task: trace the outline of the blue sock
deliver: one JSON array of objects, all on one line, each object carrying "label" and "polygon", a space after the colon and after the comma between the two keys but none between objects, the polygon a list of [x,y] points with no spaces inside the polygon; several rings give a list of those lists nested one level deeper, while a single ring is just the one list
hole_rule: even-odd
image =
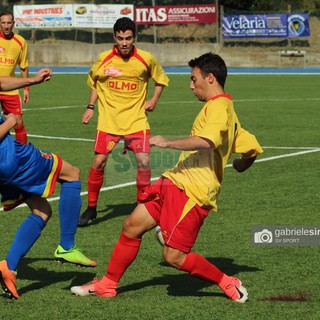
[{"label": "blue sock", "polygon": [[39,216],[33,213],[31,213],[22,223],[17,230],[6,259],[9,269],[14,271],[17,270],[19,262],[23,256],[25,256],[30,249],[41,234],[41,232],[46,225],[46,222]]},{"label": "blue sock", "polygon": [[71,182],[65,182],[61,183],[60,201],[59,206],[60,228],[60,245],[66,250],[68,250],[75,245],[75,235],[79,218],[82,201],[80,194],[81,190],[81,181],[73,181]]}]

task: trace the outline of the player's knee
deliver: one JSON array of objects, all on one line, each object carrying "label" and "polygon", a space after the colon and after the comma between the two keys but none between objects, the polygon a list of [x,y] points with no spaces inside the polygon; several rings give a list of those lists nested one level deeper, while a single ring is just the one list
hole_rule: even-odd
[{"label": "player's knee", "polygon": [[127,234],[131,236],[133,236],[132,234],[132,230],[134,226],[133,222],[131,221],[131,217],[130,215],[123,221],[122,230],[123,231]]},{"label": "player's knee", "polygon": [[146,170],[149,169],[150,163],[150,154],[148,153],[137,153],[135,154],[137,166],[140,169]]},{"label": "player's knee", "polygon": [[29,207],[33,213],[39,216],[46,222],[51,218],[52,214],[52,209],[48,201],[44,198],[37,196],[32,196],[26,199],[26,203]]},{"label": "player's knee", "polygon": [[185,254],[182,252],[178,250],[165,246],[163,250],[163,256],[166,262],[170,265],[178,269],[183,263],[185,259]]},{"label": "player's knee", "polygon": [[147,159],[145,159],[137,161],[137,167],[140,169],[146,170],[149,169],[150,165],[149,158]]},{"label": "player's knee", "polygon": [[21,118],[21,121],[18,117],[17,120],[15,127],[14,125],[14,130],[20,130],[24,129],[24,124],[22,120]]},{"label": "player's knee", "polygon": [[94,158],[93,165],[92,165],[94,169],[101,171],[103,171],[105,169],[107,161],[107,158]]},{"label": "player's knee", "polygon": [[72,170],[69,171],[70,179],[70,181],[80,181],[81,175],[81,171],[78,167],[72,166]]},{"label": "player's knee", "polygon": [[52,215],[52,211],[51,208],[47,210],[45,210],[39,211],[38,209],[34,209],[32,212],[37,215],[41,217],[46,223],[48,222]]},{"label": "player's knee", "polygon": [[122,226],[122,230],[128,237],[133,238],[141,238],[145,232],[146,232],[149,230],[142,225],[136,221],[129,215],[124,221]]}]

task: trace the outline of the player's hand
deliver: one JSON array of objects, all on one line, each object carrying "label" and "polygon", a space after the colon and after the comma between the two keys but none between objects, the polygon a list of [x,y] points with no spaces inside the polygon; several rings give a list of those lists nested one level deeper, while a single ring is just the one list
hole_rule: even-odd
[{"label": "player's hand", "polygon": [[154,136],[149,139],[149,145],[152,147],[156,146],[162,148],[166,148],[166,145],[167,139],[166,139],[163,137],[159,135],[155,136]]},{"label": "player's hand", "polygon": [[11,113],[5,116],[5,118],[6,122],[10,125],[11,129],[13,127],[17,124],[17,120],[15,115],[12,113]]},{"label": "player's hand", "polygon": [[42,82],[49,81],[51,78],[52,74],[52,70],[48,68],[46,68],[38,71],[36,75],[34,77],[36,81],[36,83],[40,83]]},{"label": "player's hand", "polygon": [[93,117],[94,111],[93,109],[86,109],[86,110],[83,115],[82,118],[82,123],[85,124],[89,124],[90,119]]},{"label": "player's hand", "polygon": [[30,94],[29,90],[24,90],[23,93],[23,101],[26,105],[29,101],[30,99]]},{"label": "player's hand", "polygon": [[144,107],[147,112],[151,112],[154,111],[154,110],[156,106],[156,102],[155,102],[151,99],[147,101],[146,102],[146,103]]}]

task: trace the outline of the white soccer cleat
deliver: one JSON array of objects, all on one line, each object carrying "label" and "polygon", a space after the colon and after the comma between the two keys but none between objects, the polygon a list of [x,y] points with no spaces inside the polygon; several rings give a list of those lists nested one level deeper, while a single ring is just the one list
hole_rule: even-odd
[{"label": "white soccer cleat", "polygon": [[114,287],[106,289],[99,286],[99,281],[96,277],[90,284],[81,286],[75,286],[71,287],[70,291],[74,294],[78,296],[95,296],[108,297],[112,297],[116,296],[116,288]]}]

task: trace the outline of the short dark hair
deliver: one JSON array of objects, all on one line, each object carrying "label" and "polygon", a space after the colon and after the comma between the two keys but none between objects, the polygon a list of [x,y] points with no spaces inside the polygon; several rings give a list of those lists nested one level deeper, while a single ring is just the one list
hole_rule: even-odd
[{"label": "short dark hair", "polygon": [[0,13],[0,18],[3,16],[11,15],[14,20],[14,16],[12,12],[8,11],[3,11],[5,12]]},{"label": "short dark hair", "polygon": [[123,18],[118,18],[113,27],[114,34],[116,34],[116,32],[120,32],[120,31],[124,32],[128,30],[131,30],[133,34],[134,38],[136,34],[136,26],[134,22],[129,18],[125,17],[121,17]]},{"label": "short dark hair", "polygon": [[197,58],[195,58],[189,61],[188,65],[192,68],[196,67],[200,69],[201,73],[204,77],[211,73],[214,75],[220,85],[224,88],[225,83],[227,76],[227,67],[223,59],[217,54],[215,54],[211,52],[204,54]]}]

